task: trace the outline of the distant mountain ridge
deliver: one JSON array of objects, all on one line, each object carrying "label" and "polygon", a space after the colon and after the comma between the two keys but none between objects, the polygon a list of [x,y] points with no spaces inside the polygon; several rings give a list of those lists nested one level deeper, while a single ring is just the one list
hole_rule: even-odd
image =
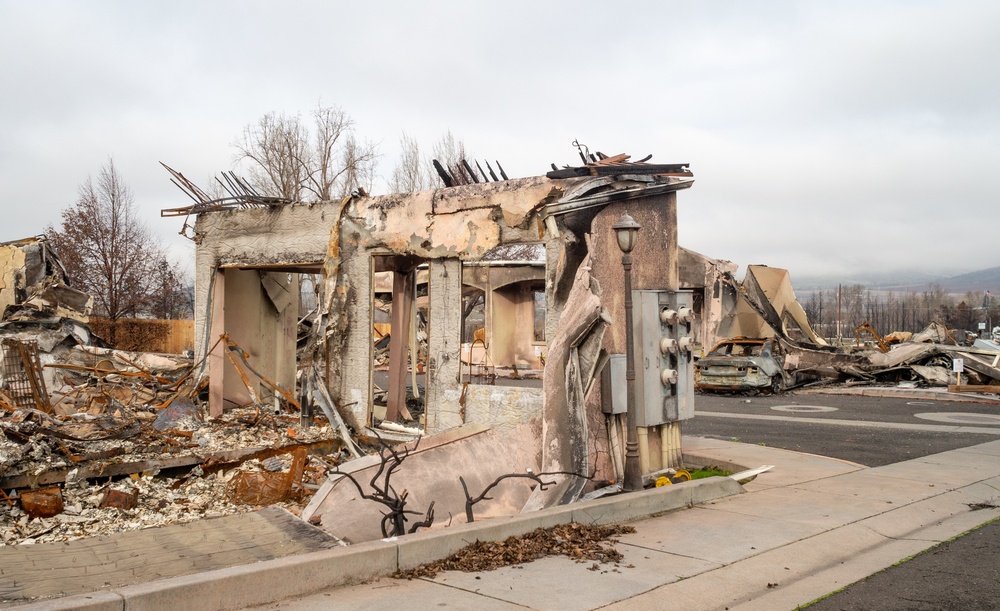
[{"label": "distant mountain ridge", "polygon": [[932,285],[938,285],[947,293],[985,292],[990,291],[995,295],[1000,296],[1000,266],[950,276],[929,274],[915,271],[906,271],[889,273],[855,274],[840,276],[805,276],[798,278],[793,275],[791,279],[796,291],[812,291],[836,288],[838,284],[845,285],[861,284],[866,287],[885,291],[920,292],[931,290]]},{"label": "distant mountain ridge", "polygon": [[[981,292],[989,290],[995,294],[1000,294],[1000,266],[998,266],[955,276],[953,276],[936,281],[945,291],[950,293]],[[926,284],[923,288],[918,288],[913,290],[926,290]]]}]

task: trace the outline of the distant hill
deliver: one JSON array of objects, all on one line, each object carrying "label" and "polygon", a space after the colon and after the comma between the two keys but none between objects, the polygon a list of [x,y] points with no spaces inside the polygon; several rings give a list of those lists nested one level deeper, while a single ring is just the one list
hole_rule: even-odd
[{"label": "distant hill", "polygon": [[[988,290],[1000,296],[1000,266],[954,276],[935,281],[948,293],[981,292]],[[922,287],[914,290],[926,290],[926,284]]]},{"label": "distant hill", "polygon": [[921,292],[927,291],[935,284],[941,286],[946,293],[958,293],[991,291],[995,296],[1000,296],[1000,266],[956,275],[937,275],[914,271],[905,271],[889,273],[861,273],[838,277],[791,277],[796,293],[800,291],[806,292],[836,288],[837,284],[848,285],[860,284],[867,287],[884,291]]},{"label": "distant hill", "polygon": [[835,289],[838,284],[847,286],[860,284],[867,287],[876,288],[896,289],[898,287],[924,285],[940,280],[941,275],[911,270],[899,270],[891,272],[862,272],[833,276],[798,276],[792,273],[791,280],[796,290],[816,290]]}]

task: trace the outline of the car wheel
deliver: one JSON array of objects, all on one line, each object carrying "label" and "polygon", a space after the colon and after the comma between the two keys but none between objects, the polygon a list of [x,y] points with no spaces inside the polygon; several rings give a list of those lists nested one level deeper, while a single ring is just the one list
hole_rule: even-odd
[{"label": "car wheel", "polygon": [[773,377],[771,381],[770,389],[772,394],[781,394],[784,388],[784,384],[783,377],[779,374]]}]

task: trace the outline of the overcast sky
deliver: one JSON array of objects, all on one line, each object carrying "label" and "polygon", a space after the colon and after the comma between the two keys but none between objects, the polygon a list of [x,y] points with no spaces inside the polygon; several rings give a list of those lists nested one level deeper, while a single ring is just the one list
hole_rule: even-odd
[{"label": "overcast sky", "polygon": [[653,163],[690,162],[697,183],[679,196],[680,245],[741,265],[759,263],[788,268],[796,276],[910,269],[954,273],[1000,265],[997,231],[1000,178],[1000,3],[986,1],[690,2],[385,2],[283,1],[61,2],[0,0],[0,185],[5,203],[0,242],[38,234],[75,200],[78,186],[112,156],[152,228],[170,243],[177,259],[194,258],[191,244],[179,236],[181,218],[160,219],[159,209],[189,204],[157,162],[162,160],[204,187],[217,172],[233,168],[233,142],[243,127],[269,111],[306,114],[318,103],[341,106],[355,121],[358,134],[380,144],[382,177],[391,175],[403,130],[428,147],[449,128],[477,158],[499,159],[511,178],[543,174],[551,164],[576,164],[575,139],[607,154],[653,155]]}]

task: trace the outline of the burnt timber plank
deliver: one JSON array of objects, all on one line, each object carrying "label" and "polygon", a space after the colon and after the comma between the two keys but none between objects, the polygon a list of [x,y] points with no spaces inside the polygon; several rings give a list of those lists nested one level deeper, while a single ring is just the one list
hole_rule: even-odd
[{"label": "burnt timber plank", "polygon": [[68,473],[74,469],[78,469],[77,477],[88,479],[119,476],[159,469],[192,466],[200,464],[219,465],[238,463],[255,458],[263,458],[292,452],[297,447],[302,445],[308,448],[321,447],[325,444],[330,444],[329,439],[305,444],[294,444],[277,448],[269,447],[257,447],[222,451],[209,454],[186,454],[161,458],[114,463],[102,462],[81,463],[42,472],[36,475],[23,473],[8,475],[0,478],[0,488],[7,489],[21,488],[63,483]]},{"label": "burnt timber plank", "polygon": [[587,176],[638,175],[656,175],[689,177],[694,175],[689,169],[689,164],[626,164],[607,164],[603,165],[593,164],[580,167],[568,168],[547,172],[546,177],[553,179]]}]

